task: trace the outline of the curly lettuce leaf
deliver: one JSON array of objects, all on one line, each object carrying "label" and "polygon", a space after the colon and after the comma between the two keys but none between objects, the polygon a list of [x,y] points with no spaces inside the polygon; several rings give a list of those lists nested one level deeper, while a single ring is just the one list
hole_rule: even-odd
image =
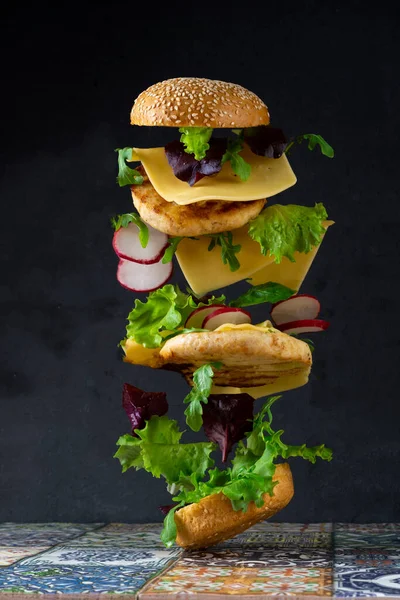
[{"label": "curly lettuce leaf", "polygon": [[[187,318],[196,308],[225,301],[224,295],[218,298],[213,296],[202,302],[196,301],[191,294],[187,294],[181,291],[177,285],[168,284],[148,294],[149,295],[145,303],[136,298],[134,307],[128,316],[128,324],[126,329],[127,337],[148,348],[158,348],[166,338],[160,333],[167,330],[174,334],[182,333],[184,324]],[[177,329],[182,326],[182,330]]]},{"label": "curly lettuce leaf", "polygon": [[203,478],[207,470],[215,463],[210,457],[210,453],[215,449],[215,444],[207,442],[192,443],[184,444],[179,441],[183,433],[179,431],[177,422],[165,416],[154,416],[149,419],[143,429],[135,430],[138,438],[128,434],[120,437],[117,442],[119,448],[114,457],[120,460],[123,472],[130,468],[144,469],[157,478],[163,476],[169,485],[173,485],[182,478],[192,476],[199,480]]},{"label": "curly lettuce leaf", "polygon": [[132,156],[132,148],[127,147],[123,148],[118,148],[114,151],[118,152],[118,167],[119,169],[117,178],[117,182],[121,188],[122,187],[128,185],[141,185],[143,182],[143,176],[136,170],[129,167],[128,166],[125,161],[127,160],[131,160]]},{"label": "curly lettuce leaf", "polygon": [[186,409],[184,413],[186,417],[186,424],[194,431],[199,431],[203,423],[203,417],[202,419],[203,409],[202,404],[207,404],[211,390],[214,374],[214,369],[222,367],[222,363],[208,363],[203,365],[196,370],[193,375],[193,388],[185,398],[184,403],[189,405]]},{"label": "curly lettuce leaf", "polygon": [[177,527],[175,521],[175,512],[184,505],[180,503],[169,510],[163,522],[163,526],[160,537],[162,542],[164,543],[165,547],[169,548],[173,546],[175,542],[177,535]]},{"label": "curly lettuce leaf", "polygon": [[235,300],[230,302],[230,306],[235,307],[244,307],[256,305],[264,303],[270,303],[272,304],[289,298],[297,292],[281,284],[273,282],[269,282],[267,283],[258,285],[252,287]]},{"label": "curly lettuce leaf", "polygon": [[183,127],[178,129],[181,134],[180,142],[184,144],[184,149],[186,153],[193,154],[196,160],[200,160],[204,158],[210,147],[209,143],[213,130],[212,128],[204,127]]},{"label": "curly lettuce leaf", "polygon": [[275,262],[280,263],[283,257],[287,257],[291,262],[295,262],[294,253],[298,252],[309,253],[311,249],[319,244],[325,231],[323,221],[327,219],[327,213],[322,203],[318,203],[313,207],[307,207],[296,205],[281,205],[277,204],[266,208],[254,219],[249,224],[249,236],[260,244],[262,254],[274,256]]}]

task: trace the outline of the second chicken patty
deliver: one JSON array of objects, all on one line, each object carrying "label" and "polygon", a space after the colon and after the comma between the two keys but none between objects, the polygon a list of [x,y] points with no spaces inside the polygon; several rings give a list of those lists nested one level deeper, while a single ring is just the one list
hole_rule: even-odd
[{"label": "second chicken patty", "polygon": [[143,220],[154,228],[171,236],[197,236],[233,230],[241,227],[260,213],[266,201],[265,199],[249,201],[230,202],[217,200],[213,201],[205,201],[183,206],[164,200],[157,192],[149,180],[143,166],[139,166],[138,170],[144,178],[142,185],[135,185],[131,187],[132,196],[134,205]]}]

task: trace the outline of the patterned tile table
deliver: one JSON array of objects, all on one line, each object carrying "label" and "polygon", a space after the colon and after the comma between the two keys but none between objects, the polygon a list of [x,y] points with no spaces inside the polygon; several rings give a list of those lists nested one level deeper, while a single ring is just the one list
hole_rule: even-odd
[{"label": "patterned tile table", "polygon": [[258,525],[233,539],[209,549],[185,552],[178,548],[165,549],[159,539],[161,524],[82,524],[60,523],[36,524],[0,524],[0,600],[19,600],[33,594],[58,597],[65,595],[70,600],[79,598],[94,599],[106,594],[118,594],[120,598],[146,600],[217,600],[230,597],[249,599],[287,596],[304,600],[332,597],[374,598],[378,597],[400,599],[400,524],[294,524],[266,522]]}]

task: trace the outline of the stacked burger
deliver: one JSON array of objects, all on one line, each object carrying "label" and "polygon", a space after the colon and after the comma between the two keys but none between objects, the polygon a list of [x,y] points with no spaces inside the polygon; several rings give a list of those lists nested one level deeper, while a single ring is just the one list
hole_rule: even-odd
[{"label": "stacked burger", "polygon": [[[162,538],[167,547],[176,542],[187,549],[208,546],[231,537],[281,510],[293,497],[293,482],[287,459],[297,455],[314,463],[318,457],[329,461],[333,453],[323,445],[312,447],[287,445],[281,438],[283,431],[273,431],[271,407],[279,397],[275,394],[307,384],[312,364],[312,341],[299,338],[301,334],[326,330],[330,323],[319,318],[320,306],[317,298],[298,292],[331,222],[322,203],[309,207],[275,202],[272,198],[297,182],[287,157],[293,146],[305,141],[310,149],[319,148],[324,155],[333,157],[333,150],[320,135],[306,134],[287,139],[281,129],[271,127],[268,109],[259,97],[237,84],[198,78],[178,78],[157,83],[138,95],[131,112],[131,125],[171,128],[171,140],[162,148],[118,148],[118,184],[130,186],[135,211],[113,217],[114,230],[113,247],[119,258],[117,279],[128,291],[149,293],[144,302],[136,298],[121,345],[127,363],[181,372],[191,388],[184,401],[186,425],[195,432],[202,430],[207,440],[184,444],[178,423],[167,416],[168,405],[165,393],[144,391],[128,383],[123,386],[123,404],[131,423],[132,432],[119,438],[116,456],[124,469],[144,469],[154,476],[165,478],[172,502],[166,507]],[[250,287],[238,297],[228,298],[217,290],[247,279]],[[189,285],[185,291],[168,282],[172,275],[175,256]],[[251,306],[265,304],[265,320],[252,324]],[[219,447],[225,469],[216,468],[214,458]],[[256,400],[266,398],[258,408]]]}]

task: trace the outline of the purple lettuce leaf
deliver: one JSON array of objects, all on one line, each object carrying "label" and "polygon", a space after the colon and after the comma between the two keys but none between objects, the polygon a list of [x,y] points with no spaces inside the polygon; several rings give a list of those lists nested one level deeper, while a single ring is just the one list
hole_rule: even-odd
[{"label": "purple lettuce leaf", "polygon": [[284,152],[287,145],[287,140],[282,130],[278,128],[273,128],[269,126],[258,126],[245,131],[244,140],[254,154],[271,158],[280,158]]},{"label": "purple lettuce leaf", "polygon": [[227,139],[218,139],[210,140],[210,147],[204,158],[200,160],[196,160],[193,154],[188,154],[184,149],[184,144],[179,141],[175,141],[168,143],[165,147],[165,151],[168,162],[177,178],[188,183],[191,187],[204,176],[216,175],[222,168],[222,159],[227,147]]},{"label": "purple lettuce leaf", "polygon": [[164,515],[167,515],[170,511],[171,510],[176,506],[176,503],[172,503],[174,504],[164,505],[162,505],[158,507]]},{"label": "purple lettuce leaf", "polygon": [[206,435],[209,440],[218,444],[222,452],[222,459],[225,463],[228,455],[231,450],[233,445],[244,437],[244,434],[252,429],[253,409],[254,400],[249,394],[243,393],[241,394],[211,394],[208,399],[208,403],[203,405],[203,428]]},{"label": "purple lettuce leaf", "polygon": [[144,428],[146,423],[153,415],[162,416],[168,411],[168,404],[166,398],[166,393],[162,392],[146,392],[126,382],[123,386],[122,397],[122,405],[132,425],[132,435],[137,436],[134,430]]}]

